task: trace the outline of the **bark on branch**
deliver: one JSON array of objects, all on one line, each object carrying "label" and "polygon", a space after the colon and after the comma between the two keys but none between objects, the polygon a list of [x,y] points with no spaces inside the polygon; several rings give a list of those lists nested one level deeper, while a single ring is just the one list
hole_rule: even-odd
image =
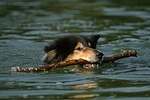
[{"label": "bark on branch", "polygon": [[[12,69],[12,71],[23,72],[33,72],[48,71],[54,69],[63,67],[67,66],[76,65],[81,65],[89,63],[88,61],[81,59],[80,60],[76,60],[64,61],[57,63],[53,63],[55,64],[48,65],[37,67],[24,68],[20,67],[12,67],[11,71]],[[104,57],[102,63],[114,62],[115,61],[119,59],[120,59],[133,56],[136,57],[137,53],[136,50],[128,50],[130,51],[126,51],[109,57]]]},{"label": "bark on branch", "polygon": [[137,53],[136,50],[128,50],[130,51],[125,51],[121,53],[108,57],[104,57],[103,63],[112,62],[116,61],[116,60],[128,57],[133,56],[133,57],[137,57]]}]

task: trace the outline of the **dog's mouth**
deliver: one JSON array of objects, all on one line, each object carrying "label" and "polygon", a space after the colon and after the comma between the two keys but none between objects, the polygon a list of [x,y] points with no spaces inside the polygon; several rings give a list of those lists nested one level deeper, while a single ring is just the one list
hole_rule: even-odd
[{"label": "dog's mouth", "polygon": [[95,62],[96,63],[88,63],[83,65],[83,67],[87,69],[91,69],[98,68],[99,67],[99,63]]}]

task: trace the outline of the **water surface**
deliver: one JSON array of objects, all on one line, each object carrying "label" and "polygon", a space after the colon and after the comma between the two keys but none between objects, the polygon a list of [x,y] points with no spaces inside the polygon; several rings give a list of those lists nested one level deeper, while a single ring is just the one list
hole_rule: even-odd
[{"label": "water surface", "polygon": [[[73,99],[71,100],[80,99],[97,100],[101,99],[114,100],[148,100],[150,96],[150,51],[149,53],[150,45],[150,2],[147,0],[75,0],[43,0],[45,1],[38,0],[34,1],[26,0],[1,0],[0,3],[0,99],[8,100],[13,99],[17,100],[24,99],[41,99],[45,100],[50,99]],[[103,52],[106,57],[126,50],[135,49],[138,53],[137,57],[132,57],[119,60],[113,63],[102,64],[98,69],[88,70],[81,68],[70,68],[57,69],[52,71],[39,73],[27,73],[11,72],[10,69],[15,66],[24,66],[28,67],[33,66],[42,65],[41,59],[44,54],[43,47],[53,40],[68,34],[83,34],[87,35],[96,34],[101,34],[101,38],[98,42],[97,48]]]}]

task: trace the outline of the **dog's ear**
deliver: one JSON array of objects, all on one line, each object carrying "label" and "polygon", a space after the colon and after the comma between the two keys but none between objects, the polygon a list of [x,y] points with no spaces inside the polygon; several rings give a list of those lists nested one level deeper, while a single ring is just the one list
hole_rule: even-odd
[{"label": "dog's ear", "polygon": [[97,44],[97,42],[100,37],[100,35],[91,35],[89,38],[91,45],[91,47],[95,49]]}]

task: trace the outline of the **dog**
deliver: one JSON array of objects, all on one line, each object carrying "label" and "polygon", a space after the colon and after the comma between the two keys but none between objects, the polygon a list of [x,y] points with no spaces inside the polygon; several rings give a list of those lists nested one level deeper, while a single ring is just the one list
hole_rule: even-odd
[{"label": "dog", "polygon": [[82,59],[87,61],[90,63],[83,65],[83,66],[88,69],[97,67],[100,62],[102,61],[103,53],[101,51],[97,50],[96,49],[97,42],[100,37],[101,36],[96,34],[94,35],[88,36],[88,37],[84,35],[69,35],[61,37],[50,43],[49,44],[49,45],[44,47],[44,51],[46,52],[45,56],[43,57],[43,61],[49,64],[56,63],[63,61],[76,60]]}]

